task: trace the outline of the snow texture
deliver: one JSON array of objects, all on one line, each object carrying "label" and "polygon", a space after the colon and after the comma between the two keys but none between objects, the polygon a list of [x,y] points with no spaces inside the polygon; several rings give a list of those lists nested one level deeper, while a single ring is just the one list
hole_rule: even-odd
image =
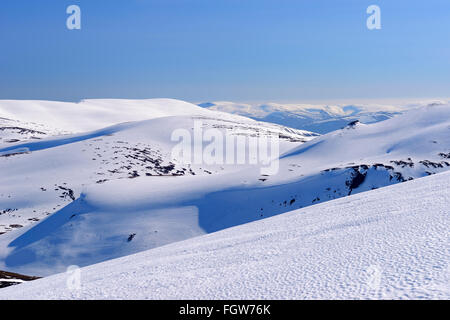
[{"label": "snow texture", "polygon": [[[342,129],[320,136],[309,132],[256,121],[172,100],[119,101],[113,100],[93,101],[66,105],[48,102],[0,102],[0,114],[26,126],[31,120],[26,110],[27,106],[33,110],[36,104],[42,106],[44,114],[54,111],[55,122],[49,122],[47,115],[35,119],[48,123],[33,128],[46,134],[36,139],[26,136],[20,141],[0,144],[0,227],[0,269],[35,276],[45,276],[65,271],[69,265],[87,266],[252,222],[324,202],[373,190],[395,184],[450,170],[450,106],[435,104],[411,110],[382,122],[367,124],[354,121]],[[195,121],[202,121],[203,127],[221,130],[227,136],[264,136],[277,132],[281,139],[278,174],[263,176],[258,165],[198,165],[186,166],[169,155],[174,145],[170,138],[172,131],[182,128],[192,132]],[[376,206],[394,206],[401,195],[396,193],[367,209],[378,213]],[[77,119],[70,128],[72,133],[62,133],[54,124],[70,122],[70,118]],[[341,228],[344,235],[338,236],[338,228],[329,225],[336,239],[345,235],[347,228]],[[126,114],[132,114],[127,123],[115,124]],[[322,255],[332,255],[335,248],[330,245]],[[268,233],[274,231],[268,222],[262,222]],[[325,214],[323,224],[334,222]],[[346,209],[335,213],[345,218]],[[366,259],[362,253],[353,259]],[[90,122],[84,123],[82,117],[89,117]],[[320,257],[308,257],[317,263]],[[348,220],[336,221],[345,226]],[[97,110],[97,117],[93,117],[92,110]],[[130,111],[139,109],[137,116]],[[372,268],[376,276],[380,270]],[[308,229],[305,234],[316,231]]]},{"label": "snow texture", "polygon": [[206,102],[198,105],[204,108],[245,116],[256,120],[274,123],[294,128],[299,128],[323,134],[340,129],[349,123],[356,120],[366,124],[387,120],[410,109],[431,104],[445,104],[449,102],[438,100],[432,101],[386,101],[358,103],[322,104],[276,103],[241,103],[222,101]]},{"label": "snow texture", "polygon": [[195,238],[83,268],[79,273],[80,287],[76,288],[67,285],[70,275],[63,273],[0,290],[0,299],[450,299],[449,243],[450,173],[443,173],[397,185],[358,194]]}]

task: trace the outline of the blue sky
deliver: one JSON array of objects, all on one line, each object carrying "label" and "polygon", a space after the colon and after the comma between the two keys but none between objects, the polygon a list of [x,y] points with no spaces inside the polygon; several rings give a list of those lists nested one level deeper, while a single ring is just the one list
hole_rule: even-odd
[{"label": "blue sky", "polygon": [[[429,98],[450,96],[450,0],[411,1],[407,0],[191,0],[1,0],[0,8],[0,99],[40,99],[76,101],[85,98],[143,98],[170,97],[196,102],[216,100],[252,101],[291,101],[339,99]],[[366,7],[375,3],[381,7],[382,30],[369,31],[366,27]],[[68,30],[66,26],[66,8],[73,3],[79,5],[82,12],[82,30]]]}]

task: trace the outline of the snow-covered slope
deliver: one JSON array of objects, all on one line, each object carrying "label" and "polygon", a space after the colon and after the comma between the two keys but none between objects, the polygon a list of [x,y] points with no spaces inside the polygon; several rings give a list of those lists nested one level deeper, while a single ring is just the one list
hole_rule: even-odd
[{"label": "snow-covered slope", "polygon": [[[283,133],[283,139],[280,146],[281,150],[288,150],[312,138],[311,134],[273,126],[263,126],[248,122],[235,122],[195,117],[168,117],[118,125],[85,134],[70,135],[17,144],[0,150],[0,167],[3,174],[0,178],[0,233],[12,233],[1,235],[0,241],[3,245],[0,255],[5,263],[5,268],[16,271],[24,267],[33,274],[45,274],[63,268],[68,261],[84,265],[205,233],[198,225],[198,215],[192,210],[173,210],[173,206],[183,200],[183,192],[193,194],[196,184],[199,196],[215,189],[220,190],[226,187],[241,184],[245,176],[259,170],[247,164],[238,166],[225,164],[217,165],[196,164],[186,165],[171,158],[171,151],[175,143],[171,141],[171,133],[178,128],[190,129],[195,121],[202,121],[204,128],[216,128],[226,125],[228,134],[263,135],[271,132]],[[129,244],[125,241],[130,235],[138,233],[134,242]],[[50,217],[29,231],[27,227],[47,217]],[[51,251],[37,249],[49,242],[56,241],[47,248]],[[53,258],[42,258],[41,254],[47,255],[53,253]],[[34,263],[43,264],[44,271],[39,269]],[[29,255],[35,249],[41,253]],[[64,218],[55,225],[52,221]],[[62,236],[65,240],[54,239]],[[19,229],[19,234],[11,231]],[[29,256],[25,260],[22,254]],[[102,204],[94,204],[98,200]],[[66,258],[61,259],[62,253]]]},{"label": "snow-covered slope", "polygon": [[59,129],[51,126],[33,122],[29,122],[0,117],[0,147],[2,147],[19,142],[32,141],[42,139],[51,136],[65,134],[70,133],[62,129]]},{"label": "snow-covered slope", "polygon": [[195,105],[183,101],[171,99],[155,99],[137,100],[115,99],[93,99],[89,100],[84,100],[77,103],[67,102],[28,100],[0,100],[0,118],[10,119],[27,123],[35,123],[45,127],[64,129],[65,131],[74,133],[100,129],[100,128],[120,123],[131,121],[137,121],[170,116],[207,116],[214,117],[225,120],[245,120],[245,118],[235,115],[219,112],[211,112]]},{"label": "snow-covered slope", "polygon": [[6,147],[12,143],[37,140],[57,135],[79,133],[97,130],[109,126],[132,121],[138,121],[173,116],[186,116],[207,117],[226,121],[243,122],[248,123],[253,121],[256,126],[257,122],[241,116],[206,110],[198,106],[182,101],[171,99],[128,100],[122,99],[96,99],[92,100],[84,100],[77,103],[65,102],[30,100],[0,100],[0,148]]},{"label": "snow-covered slope", "polygon": [[[130,202],[134,193],[141,196],[143,191],[156,193],[151,200],[160,201],[159,190],[173,192],[176,187],[187,190],[192,188],[178,179],[182,176],[195,176],[202,186],[204,180],[215,181],[208,176],[222,175],[250,169],[257,170],[249,165],[219,164],[186,164],[172,158],[171,152],[176,142],[171,140],[171,135],[175,130],[184,129],[194,135],[193,128],[199,121],[203,130],[214,129],[234,138],[238,136],[263,136],[275,134],[281,138],[280,151],[287,151],[317,136],[308,132],[258,122],[238,116],[209,111],[188,103],[162,100],[151,101],[140,115],[151,119],[118,124],[89,132],[62,135],[46,129],[53,123],[47,119],[47,125],[24,122],[26,112],[19,109],[17,119],[5,119],[5,121],[17,123],[17,133],[39,127],[43,134],[35,137],[21,136],[18,142],[6,142],[0,146],[0,226],[1,257],[0,269],[19,270],[24,263],[31,273],[48,274],[64,268],[68,260],[61,257],[62,253],[75,263],[87,264],[127,254],[204,233],[199,226],[195,214],[185,215],[181,212],[158,214],[148,208],[142,210],[132,209],[137,205]],[[80,197],[81,191],[108,184],[115,180],[120,180],[115,198],[122,199],[121,207],[129,211],[129,215],[94,214],[100,208],[92,209],[89,204],[83,209],[89,211],[96,217],[98,225],[90,226],[76,216],[81,213],[76,207],[90,190]],[[24,261],[23,256],[30,248],[14,247],[17,241],[37,232],[31,225],[50,216],[43,225],[39,224],[37,231],[46,226],[46,231],[37,237],[46,240],[37,243],[37,248],[52,237],[67,237],[67,241],[59,241],[48,248],[54,250],[56,263],[45,258],[42,270],[33,264],[41,264],[40,255],[35,259],[28,255]],[[149,224],[153,225],[145,234],[139,233],[135,241],[122,248],[122,234],[126,239],[138,230],[144,230]],[[70,212],[67,220],[60,225],[52,225],[52,220],[64,216],[63,212]],[[70,115],[56,113],[60,122],[70,121]],[[128,184],[138,178],[143,179],[144,184]],[[170,210],[172,200],[166,198],[165,209]],[[86,247],[80,251],[71,246],[80,247],[80,239]],[[51,103],[43,103],[50,114],[52,108]],[[89,246],[97,242],[98,251]],[[124,102],[120,100],[117,104],[121,107]],[[109,101],[114,108],[116,101]],[[82,236],[74,237],[73,231]],[[32,110],[35,106],[31,104],[27,106]],[[100,122],[105,121],[99,113]],[[174,194],[179,201],[182,196]],[[82,221],[84,228],[77,224]],[[107,110],[104,118],[109,118]],[[98,120],[89,118],[93,123]],[[179,109],[172,107],[179,104]],[[105,195],[108,200],[112,195]]]},{"label": "snow-covered slope", "polygon": [[[430,104],[432,102],[404,103],[379,104],[381,103],[325,105],[301,104],[288,103],[288,104],[273,103],[257,104],[250,104],[219,101],[198,104],[204,108],[245,116],[254,119],[278,124],[294,128],[302,129],[323,134],[343,128],[350,122],[358,120],[362,123],[369,124],[389,119],[410,109]],[[433,103],[447,103],[444,101],[436,101]]]},{"label": "snow-covered slope", "polygon": [[449,215],[450,199],[450,173],[443,173],[381,189],[363,193],[298,210],[270,218],[106,262],[82,268],[79,274],[79,288],[71,283],[78,283],[70,279],[74,275],[63,273],[0,290],[0,299],[248,299],[450,299],[450,232],[450,219]]},{"label": "snow-covered slope", "polygon": [[[18,184],[25,198],[46,198],[42,192],[35,196],[26,186],[34,181],[28,175],[36,175],[41,185],[38,189],[42,191],[54,191],[64,198],[71,198],[72,190],[67,190],[69,181],[73,187],[98,182],[104,182],[113,178],[135,177],[141,175],[167,174],[170,152],[173,145],[170,141],[170,134],[177,128],[190,128],[194,119],[204,122],[205,127],[224,127],[241,134],[251,135],[276,133],[296,143],[310,139],[316,135],[305,132],[268,124],[261,124],[251,119],[219,112],[209,111],[185,102],[169,99],[153,99],[149,100],[88,100],[77,103],[69,103],[45,101],[0,101],[0,154],[2,171],[10,173],[1,176],[6,190],[0,193],[0,197],[12,198],[13,184]],[[179,119],[156,120],[138,123],[132,123],[103,128],[106,125],[115,125],[120,122],[136,120],[158,119],[177,115]],[[45,153],[31,154],[26,157],[11,157],[17,153],[30,152],[44,149]],[[0,214],[16,209],[12,206],[1,209]],[[148,162],[154,162],[150,171],[148,167]],[[78,132],[70,136],[69,132]],[[86,133],[85,129],[94,130]],[[176,172],[173,167],[170,171]]]},{"label": "snow-covered slope", "polygon": [[[6,210],[0,217],[0,225],[11,231],[0,236],[0,269],[32,275],[46,275],[62,271],[71,264],[84,266],[261,219],[318,203],[448,170],[450,166],[450,107],[446,105],[433,105],[408,112],[392,119],[369,125],[355,123],[341,130],[317,138],[309,133],[249,120],[229,120],[207,116],[174,116],[118,125],[92,132],[14,144],[0,150],[0,169],[8,174],[1,176],[0,203]],[[199,165],[187,167],[168,157],[174,143],[170,141],[170,134],[176,127],[192,131],[193,121],[200,119],[206,127],[225,130],[226,134],[250,136],[278,132],[282,140],[278,174],[268,176],[262,175],[258,165]],[[23,220],[28,226],[14,230]],[[44,219],[48,215],[47,219],[34,223],[28,220]]]}]

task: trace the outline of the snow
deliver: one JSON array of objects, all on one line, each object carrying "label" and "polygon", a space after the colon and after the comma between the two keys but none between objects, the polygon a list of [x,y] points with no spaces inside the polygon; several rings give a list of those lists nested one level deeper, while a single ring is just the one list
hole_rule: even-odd
[{"label": "snow", "polygon": [[87,99],[76,103],[68,102],[30,100],[0,100],[0,118],[12,119],[21,121],[35,123],[53,128],[63,128],[67,131],[72,132],[82,132],[94,130],[124,122],[135,121],[173,116],[213,116],[220,117],[225,120],[251,120],[238,116],[214,111],[210,112],[190,103],[173,99],[152,99],[138,100],[116,99]]},{"label": "snow", "polygon": [[243,225],[82,268],[80,272],[80,288],[68,286],[69,274],[63,273],[0,290],[0,299],[366,299],[450,299],[449,239],[450,171],[380,189],[362,193],[316,205]]},{"label": "snow", "polygon": [[24,281],[25,280],[15,279],[4,279],[0,278],[0,282],[4,282],[17,283],[23,283]]},{"label": "snow", "polygon": [[[241,118],[223,119],[221,114],[192,106],[193,114],[199,109],[204,115],[172,115],[114,125],[102,129],[9,144],[0,148],[0,170],[5,173],[0,176],[0,232],[7,232],[0,236],[0,269],[38,276],[45,276],[64,271],[69,265],[86,266],[244,224],[335,199],[449,170],[450,144],[450,107],[446,105],[432,105],[413,110],[385,121],[372,124],[357,124],[319,137],[307,132]],[[171,132],[182,127],[192,133],[193,122],[201,119],[205,128],[218,128],[228,135],[265,135],[269,133],[278,133],[283,136],[278,174],[263,176],[258,165],[193,165],[188,168],[169,155],[175,143],[170,141]],[[162,105],[155,110],[164,110]]]},{"label": "snow", "polygon": [[[86,265],[169,243],[205,233],[198,222],[198,210],[186,205],[179,209],[173,208],[174,193],[178,202],[192,198],[197,184],[197,195],[206,194],[205,186],[212,190],[210,174],[222,176],[241,171],[260,171],[248,165],[237,167],[233,165],[185,165],[171,158],[171,151],[176,142],[170,141],[173,130],[182,128],[191,132],[195,121],[201,121],[204,128],[217,128],[232,136],[242,135],[253,136],[272,134],[283,135],[280,149],[286,151],[317,136],[309,132],[268,124],[264,124],[248,119],[206,110],[180,101],[180,111],[170,107],[175,101],[157,101],[146,104],[149,120],[133,121],[87,132],[53,135],[50,131],[41,137],[33,139],[27,136],[17,143],[6,143],[0,146],[0,257],[0,270],[22,271],[26,274],[46,275],[65,269],[68,261],[82,265]],[[220,190],[226,186],[235,186],[230,177],[217,179],[216,190]],[[195,175],[194,183],[182,184],[177,175]],[[28,127],[20,108],[17,117],[23,120],[7,120]],[[130,244],[126,240],[133,232],[138,234]],[[95,186],[104,187],[110,194],[98,192]],[[108,101],[113,105],[122,106],[123,101]],[[34,127],[47,127],[51,124],[43,125],[32,123]],[[188,115],[168,116],[169,112]],[[22,105],[17,101],[8,105]],[[148,196],[154,201],[148,205]],[[164,115],[158,110],[167,110]]]},{"label": "snow", "polygon": [[[450,105],[441,106],[429,106],[410,111],[400,116],[381,122],[369,125],[359,123],[353,126],[324,135],[313,140],[282,156],[284,158],[295,158],[307,168],[311,168],[318,165],[328,167],[338,159],[343,163],[357,162],[361,163],[370,159],[374,161],[382,161],[399,159],[415,156],[417,160],[439,160],[438,150],[450,149],[450,136],[448,130],[450,123]],[[320,155],[328,155],[329,159],[320,159]]]},{"label": "snow", "polygon": [[342,102],[338,104],[329,104],[281,103],[240,103],[225,101],[218,101],[201,103],[200,106],[209,110],[223,111],[232,114],[242,115],[256,120],[269,122],[295,128],[299,128],[323,134],[340,129],[348,123],[357,120],[366,124],[373,123],[389,119],[408,110],[432,104],[447,104],[449,101],[441,100],[430,100],[428,101],[378,101]]}]

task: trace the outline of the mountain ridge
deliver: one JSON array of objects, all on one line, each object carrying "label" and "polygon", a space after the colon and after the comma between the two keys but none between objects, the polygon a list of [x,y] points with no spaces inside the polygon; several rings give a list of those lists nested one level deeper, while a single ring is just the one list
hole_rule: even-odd
[{"label": "mountain ridge", "polygon": [[386,120],[403,113],[408,110],[432,104],[446,104],[449,102],[442,100],[430,100],[432,101],[401,103],[398,102],[389,104],[383,103],[338,104],[332,105],[328,105],[293,103],[240,103],[225,101],[220,101],[201,103],[197,105],[207,109],[226,112],[232,114],[236,114],[244,116],[260,121],[275,123],[298,129],[302,129],[323,134],[343,128],[349,123],[356,120],[368,124]]}]

